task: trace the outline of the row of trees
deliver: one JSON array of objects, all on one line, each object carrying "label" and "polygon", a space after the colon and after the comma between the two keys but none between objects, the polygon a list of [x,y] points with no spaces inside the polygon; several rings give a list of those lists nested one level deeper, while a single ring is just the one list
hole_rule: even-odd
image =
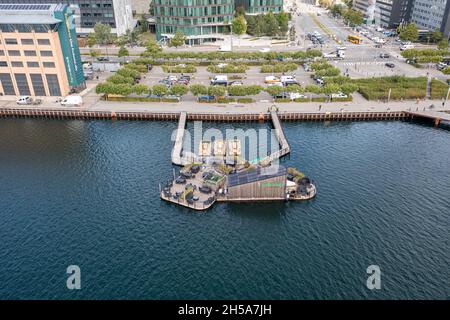
[{"label": "row of trees", "polygon": [[364,16],[362,12],[353,9],[343,5],[337,4],[333,4],[328,7],[330,11],[333,16],[341,16],[344,20],[345,22],[351,26],[357,26],[361,25],[364,21]]},{"label": "row of trees", "polygon": [[[290,18],[288,14],[284,12],[281,12],[277,14],[273,14],[272,12],[266,13],[268,14],[254,15],[239,16],[234,20],[238,19],[246,21],[246,32],[251,35],[259,37],[260,36],[285,36],[288,30],[288,25]],[[233,33],[236,27],[233,24]]]},{"label": "row of trees", "polygon": [[96,88],[96,94],[128,96],[132,94],[140,95],[154,95],[159,97],[163,97],[169,94],[177,96],[182,96],[190,92],[195,96],[210,95],[216,98],[223,97],[227,94],[230,96],[254,96],[264,91],[268,93],[272,96],[277,96],[283,93],[303,93],[307,92],[317,94],[327,94],[327,95],[341,91],[345,93],[349,94],[357,90],[357,86],[351,83],[347,83],[340,85],[336,83],[330,83],[322,87],[317,85],[308,85],[304,87],[297,85],[290,85],[286,87],[273,86],[263,87],[258,85],[240,86],[231,86],[227,88],[220,86],[207,86],[200,84],[195,84],[188,86],[181,84],[175,84],[169,88],[164,85],[157,84],[151,87],[143,84],[120,83],[116,83],[112,81],[108,81],[99,84]]}]

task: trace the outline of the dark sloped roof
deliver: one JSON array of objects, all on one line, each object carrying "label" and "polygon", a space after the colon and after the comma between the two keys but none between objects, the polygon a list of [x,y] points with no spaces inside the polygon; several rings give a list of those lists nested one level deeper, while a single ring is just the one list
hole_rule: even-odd
[{"label": "dark sloped roof", "polygon": [[285,167],[278,165],[279,166],[263,167],[257,167],[256,170],[248,170],[240,172],[233,173],[228,175],[228,186],[231,187],[235,186],[254,182],[268,179],[280,176],[286,175],[287,171]]}]

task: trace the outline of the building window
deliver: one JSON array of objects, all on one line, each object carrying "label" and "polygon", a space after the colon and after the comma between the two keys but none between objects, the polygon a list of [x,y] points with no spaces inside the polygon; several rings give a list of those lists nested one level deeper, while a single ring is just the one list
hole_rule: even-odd
[{"label": "building window", "polygon": [[2,92],[6,95],[16,95],[11,76],[9,73],[3,73],[1,74],[0,75],[0,81],[2,84],[2,85],[4,92]]},{"label": "building window", "polygon": [[0,67],[7,67],[8,66],[7,61],[0,61]]},{"label": "building window", "polygon": [[27,67],[32,68],[37,68],[39,67],[39,63],[37,62],[30,61],[32,62],[27,62]]},{"label": "building window", "polygon": [[57,75],[53,74],[46,74],[47,82],[47,83],[49,90],[50,96],[61,96],[61,93],[58,79]]},{"label": "building window", "polygon": [[8,55],[11,56],[20,56],[20,51],[18,50],[8,50]]},{"label": "building window", "polygon": [[21,44],[24,45],[33,45],[34,43],[33,39],[21,39]]},{"label": "building window", "polygon": [[23,63],[20,61],[12,61],[11,64],[12,67],[23,67]]},{"label": "building window", "polygon": [[55,68],[55,63],[53,62],[43,62],[43,67],[46,68]]},{"label": "building window", "polygon": [[14,45],[18,44],[17,39],[10,38],[6,38],[5,40],[5,44],[10,44]]},{"label": "building window", "polygon": [[24,50],[24,55],[27,56],[37,56],[37,55],[36,51],[32,50]]},{"label": "building window", "polygon": [[36,96],[45,96],[46,94],[44,85],[43,81],[42,76],[41,74],[30,74],[30,76],[34,92]]},{"label": "building window", "polygon": [[29,88],[27,79],[25,74],[21,73],[17,74],[14,74],[16,80],[16,84],[18,88],[20,96],[21,95],[30,95],[31,93]]},{"label": "building window", "polygon": [[48,39],[38,39],[37,41],[39,45],[50,45],[50,40]]},{"label": "building window", "polygon": [[0,56],[4,56],[5,54],[4,50],[0,50]]},{"label": "building window", "polygon": [[45,50],[41,50],[43,51],[40,51],[40,55],[42,56],[46,56],[49,57],[53,56],[53,55],[52,51]]}]

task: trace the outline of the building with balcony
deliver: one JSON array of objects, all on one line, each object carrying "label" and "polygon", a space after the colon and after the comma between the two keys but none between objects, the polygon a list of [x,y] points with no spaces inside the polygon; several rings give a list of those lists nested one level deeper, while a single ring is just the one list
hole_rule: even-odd
[{"label": "building with balcony", "polygon": [[0,94],[5,95],[56,96],[65,96],[70,93],[72,89],[81,90],[85,88],[85,82],[73,19],[73,13],[67,4],[0,4]]},{"label": "building with balcony", "polygon": [[118,35],[122,35],[136,26],[132,16],[132,9],[131,0],[45,0],[41,1],[37,0],[0,0],[0,3],[4,4],[9,3],[34,4],[45,3],[54,4],[65,3],[72,6],[72,10],[76,12],[76,21],[75,19],[78,34],[87,34],[93,31],[94,26],[98,22],[109,24],[112,28],[112,32]]},{"label": "building with balcony", "polygon": [[234,15],[234,0],[154,0],[154,15],[156,19],[156,32],[157,40],[166,39],[173,37],[177,30],[182,31],[186,37],[189,44],[198,44],[223,39],[224,33],[229,33],[230,25]]}]

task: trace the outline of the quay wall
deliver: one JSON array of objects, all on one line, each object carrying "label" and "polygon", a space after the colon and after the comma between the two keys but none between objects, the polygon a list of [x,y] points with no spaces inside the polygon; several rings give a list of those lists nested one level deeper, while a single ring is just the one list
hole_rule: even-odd
[{"label": "quay wall", "polygon": [[[0,108],[0,117],[35,118],[68,119],[102,119],[106,120],[110,119],[125,120],[146,120],[169,121],[178,121],[180,116],[180,112],[172,112],[162,113],[158,112],[106,111],[63,109],[41,109],[9,108]],[[314,112],[310,113],[306,112],[286,112],[278,111],[278,116],[281,121],[332,121],[397,120],[408,120],[414,118],[411,114],[401,111],[375,112]],[[262,121],[260,120],[270,121],[271,117],[270,113],[263,114],[257,113],[249,113],[245,114],[235,113],[187,113],[187,121],[218,121],[229,122]]]}]

